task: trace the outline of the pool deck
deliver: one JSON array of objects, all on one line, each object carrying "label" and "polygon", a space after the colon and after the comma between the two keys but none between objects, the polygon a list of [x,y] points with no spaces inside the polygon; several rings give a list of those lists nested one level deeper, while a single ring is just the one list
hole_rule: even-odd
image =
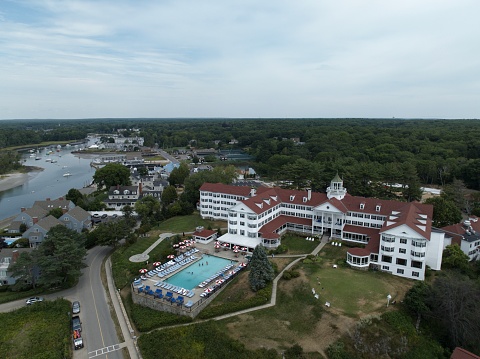
[{"label": "pool deck", "polygon": [[[245,255],[241,253],[235,253],[230,249],[214,249],[214,240],[211,243],[207,244],[196,243],[194,247],[200,250],[193,255],[197,258],[195,260],[162,278],[154,275],[142,281],[143,286],[150,286],[151,289],[154,290],[160,287],[155,286],[158,282],[165,281],[169,278],[195,264],[207,255],[215,256],[232,261],[234,267],[230,269],[236,268],[241,263],[246,261]],[[213,281],[208,285],[201,288],[197,286],[193,289],[194,296],[189,298],[189,297],[184,296],[186,304],[190,299],[194,304],[204,298],[200,296],[208,286],[215,285],[215,281]],[[170,290],[163,289],[163,295]],[[174,298],[181,294],[174,293]]]}]

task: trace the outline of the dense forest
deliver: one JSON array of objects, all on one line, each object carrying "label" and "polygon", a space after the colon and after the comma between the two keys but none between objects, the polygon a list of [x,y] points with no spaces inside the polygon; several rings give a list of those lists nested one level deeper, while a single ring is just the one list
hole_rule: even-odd
[{"label": "dense forest", "polygon": [[[381,184],[388,183],[400,183],[412,190],[401,193],[405,200],[417,199],[419,192],[415,190],[419,184],[443,186],[459,179],[469,188],[480,190],[480,122],[476,120],[409,120],[387,119],[172,119],[90,119],[86,120],[66,120],[4,121],[0,122],[0,148],[40,143],[44,141],[77,140],[85,138],[88,133],[108,134],[123,128],[123,134],[130,135],[132,129],[140,129],[139,135],[144,137],[146,146],[157,146],[168,149],[183,147],[231,149],[243,149],[254,157],[254,167],[260,174],[276,180],[287,180],[295,187],[309,186],[317,190],[324,190],[335,173],[339,173],[344,179],[346,186],[352,194],[381,197],[392,197],[391,191]],[[234,139],[235,144],[229,144]]]}]

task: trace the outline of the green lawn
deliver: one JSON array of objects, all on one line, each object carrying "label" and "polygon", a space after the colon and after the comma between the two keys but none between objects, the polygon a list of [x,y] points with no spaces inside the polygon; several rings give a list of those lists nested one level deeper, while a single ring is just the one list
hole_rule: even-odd
[{"label": "green lawn", "polygon": [[293,234],[286,234],[282,239],[282,245],[288,246],[288,252],[285,254],[308,254],[312,252],[319,244],[319,240],[313,241],[307,241],[304,237],[300,237]]},{"label": "green lawn", "polygon": [[70,317],[71,303],[63,299],[58,299],[55,301],[46,301],[41,303],[37,303],[11,312],[4,313],[0,313],[0,358],[46,358],[59,359],[71,357],[72,344],[70,324]]},{"label": "green lawn", "polygon": [[162,222],[157,228],[162,232],[182,233],[185,232],[193,232],[197,226],[202,226],[207,229],[209,226],[213,229],[217,229],[219,227],[225,227],[227,226],[226,222],[214,222],[207,220],[202,219],[199,214],[193,214],[191,215],[183,216],[179,216],[168,219]]}]

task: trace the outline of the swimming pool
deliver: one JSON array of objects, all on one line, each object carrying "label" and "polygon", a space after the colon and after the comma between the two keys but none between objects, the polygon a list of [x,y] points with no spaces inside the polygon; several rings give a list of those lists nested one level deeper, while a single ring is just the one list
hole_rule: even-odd
[{"label": "swimming pool", "polygon": [[210,255],[204,255],[203,258],[163,281],[185,289],[191,290],[204,281],[228,265],[232,263],[230,260]]}]

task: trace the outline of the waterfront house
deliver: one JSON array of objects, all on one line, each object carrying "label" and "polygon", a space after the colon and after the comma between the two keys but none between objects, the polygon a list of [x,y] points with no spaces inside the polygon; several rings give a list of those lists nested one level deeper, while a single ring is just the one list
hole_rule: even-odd
[{"label": "waterfront house", "polygon": [[141,196],[141,190],[142,186],[140,184],[136,186],[121,186],[119,185],[110,187],[108,194],[108,199],[104,200],[105,205],[110,209],[117,210],[121,210],[124,206],[128,205],[134,207],[135,203]]},{"label": "waterfront house", "polygon": [[28,239],[31,248],[36,248],[46,237],[50,229],[58,225],[63,225],[63,223],[58,219],[51,215],[50,215],[35,223],[32,227],[28,228],[23,234],[23,237]]},{"label": "waterfront house", "polygon": [[91,217],[90,213],[86,211],[82,208],[78,206],[64,213],[59,219],[63,224],[66,227],[79,233],[85,230],[89,230],[92,228],[92,224]]}]

